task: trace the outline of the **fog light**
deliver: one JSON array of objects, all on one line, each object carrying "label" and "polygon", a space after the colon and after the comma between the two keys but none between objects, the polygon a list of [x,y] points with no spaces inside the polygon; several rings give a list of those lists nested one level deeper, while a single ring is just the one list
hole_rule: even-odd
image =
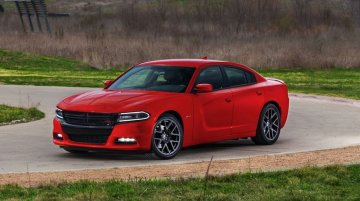
[{"label": "fog light", "polygon": [[63,135],[59,133],[54,133],[53,137],[54,135],[54,139],[61,140],[63,140]]},{"label": "fog light", "polygon": [[135,144],[136,142],[137,141],[133,138],[117,138],[115,141],[116,144]]}]

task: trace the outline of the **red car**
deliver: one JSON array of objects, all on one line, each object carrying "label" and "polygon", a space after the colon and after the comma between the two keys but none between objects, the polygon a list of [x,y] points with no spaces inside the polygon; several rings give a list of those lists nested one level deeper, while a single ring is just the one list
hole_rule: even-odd
[{"label": "red car", "polygon": [[284,126],[287,119],[289,105],[288,90],[283,81],[275,79],[265,78],[250,68],[240,64],[222,61],[202,59],[176,59],[146,62],[135,66],[112,81],[106,81],[104,89],[70,96],[62,101],[57,105],[56,116],[53,121],[53,142],[68,151],[74,153],[104,150],[141,151],[155,153],[160,159],[170,159],[177,155],[181,148],[199,144],[250,137],[255,144],[268,145],[276,142],[280,133],[280,129]]}]

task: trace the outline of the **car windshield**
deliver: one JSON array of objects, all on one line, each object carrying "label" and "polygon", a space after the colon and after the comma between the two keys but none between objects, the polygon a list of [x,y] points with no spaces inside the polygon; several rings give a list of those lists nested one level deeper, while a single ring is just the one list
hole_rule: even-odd
[{"label": "car windshield", "polygon": [[165,91],[170,92],[185,92],[194,72],[195,68],[187,67],[165,66],[136,66],[130,70],[113,83],[108,89],[120,89],[143,90]]}]

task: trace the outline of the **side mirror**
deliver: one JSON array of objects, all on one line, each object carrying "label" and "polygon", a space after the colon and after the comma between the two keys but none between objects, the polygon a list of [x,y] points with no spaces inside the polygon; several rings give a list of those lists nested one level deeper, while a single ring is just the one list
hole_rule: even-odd
[{"label": "side mirror", "polygon": [[213,86],[211,84],[207,84],[205,83],[203,84],[198,84],[195,86],[195,90],[197,93],[201,93],[212,92],[213,90]]},{"label": "side mirror", "polygon": [[110,80],[106,80],[105,82],[104,80],[104,87],[105,89],[109,87],[112,83],[114,81]]}]

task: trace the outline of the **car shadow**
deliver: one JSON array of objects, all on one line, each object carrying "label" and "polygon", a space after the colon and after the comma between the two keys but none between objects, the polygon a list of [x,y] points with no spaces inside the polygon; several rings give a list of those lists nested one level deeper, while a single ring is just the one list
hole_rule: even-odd
[{"label": "car shadow", "polygon": [[[62,158],[71,158],[95,160],[118,160],[135,161],[139,161],[160,160],[151,153],[141,153],[117,152],[119,151],[111,152],[93,152],[82,154],[67,153],[65,151],[58,155]],[[208,144],[198,145],[193,146],[182,149],[176,159],[180,159],[185,155],[190,155],[195,152],[196,154],[208,152],[218,152],[237,147],[241,147],[256,146],[251,140],[247,139],[242,139],[238,140],[231,140],[220,142]]]}]

